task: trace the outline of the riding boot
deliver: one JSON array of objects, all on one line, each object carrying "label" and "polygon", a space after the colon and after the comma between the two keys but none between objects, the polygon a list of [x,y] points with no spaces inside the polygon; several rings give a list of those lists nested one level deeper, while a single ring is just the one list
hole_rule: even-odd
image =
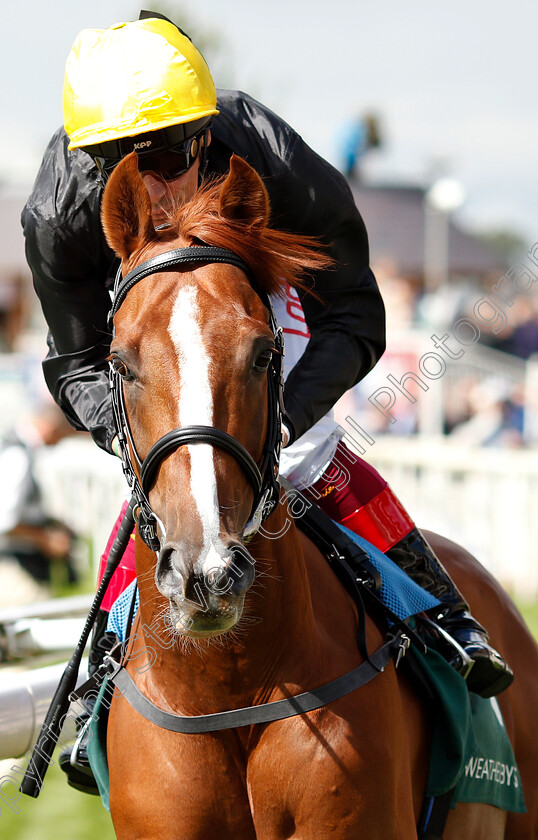
[{"label": "riding boot", "polygon": [[[86,711],[77,716],[75,720],[78,736],[73,747],[67,747],[60,753],[59,762],[61,769],[66,773],[68,784],[79,791],[90,794],[99,795],[99,790],[90,766],[87,749],[90,737],[89,730],[89,724],[95,700],[85,702]],[[92,676],[102,663],[105,654],[109,652],[117,641],[116,635],[106,631],[109,612],[100,610],[94,627],[90,649],[88,668],[88,676]]]},{"label": "riding boot", "polygon": [[440,606],[434,609],[435,614],[431,617],[439,626],[463,651],[457,652],[447,644],[447,658],[456,669],[466,677],[468,689],[486,698],[499,694],[513,682],[513,673],[501,655],[489,645],[487,632],[472,616],[468,605],[421,532],[415,527],[385,554],[412,579],[440,601]]}]

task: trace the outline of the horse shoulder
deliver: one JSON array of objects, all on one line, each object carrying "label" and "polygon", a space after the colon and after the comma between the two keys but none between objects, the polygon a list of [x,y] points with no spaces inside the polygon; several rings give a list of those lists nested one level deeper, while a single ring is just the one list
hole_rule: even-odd
[{"label": "horse shoulder", "polygon": [[[220,840],[256,840],[244,780],[245,763],[242,749],[233,731],[204,735],[185,735],[160,728],[137,713],[117,691],[111,704],[107,736],[107,752],[110,780],[110,808],[117,840],[163,840],[184,840],[187,836],[200,840],[214,840],[217,825]],[[162,691],[155,686],[164,680],[153,679],[158,666],[147,668],[148,658],[142,634],[134,632],[128,652],[127,670],[140,688],[152,701],[163,708],[167,708],[166,687]],[[139,629],[135,620],[134,631]],[[172,832],[177,825],[177,835]]]}]

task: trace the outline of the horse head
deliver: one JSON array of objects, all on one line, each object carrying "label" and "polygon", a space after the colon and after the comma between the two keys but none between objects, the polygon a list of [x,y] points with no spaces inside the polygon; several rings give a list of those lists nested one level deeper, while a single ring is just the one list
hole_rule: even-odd
[{"label": "horse head", "polygon": [[[165,228],[154,229],[151,204],[133,153],[119,164],[109,180],[103,200],[102,219],[107,241],[121,259],[121,274],[128,279],[114,305],[114,330],[110,360],[120,390],[128,441],[125,455],[145,493],[157,530],[157,561],[154,572],[155,587],[169,601],[169,617],[175,632],[193,637],[218,635],[231,629],[242,615],[245,594],[254,580],[254,561],[245,545],[245,535],[264,500],[264,487],[257,485],[273,417],[268,391],[279,349],[270,315],[269,295],[281,293],[285,282],[297,284],[302,273],[329,263],[305,238],[276,232],[269,227],[269,198],[260,177],[241,158],[233,157],[229,175],[200,189],[191,200],[178,205]],[[220,262],[190,260],[207,246],[225,250],[231,257]],[[168,262],[169,253],[187,254],[187,258]],[[275,464],[270,463],[266,470],[274,481]],[[148,570],[137,569],[142,580]]]}]

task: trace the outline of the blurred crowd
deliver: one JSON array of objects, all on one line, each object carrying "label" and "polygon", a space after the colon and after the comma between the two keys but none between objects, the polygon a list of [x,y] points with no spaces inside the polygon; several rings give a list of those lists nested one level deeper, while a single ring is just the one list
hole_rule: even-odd
[{"label": "blurred crowd", "polygon": [[[431,407],[437,393],[441,403],[439,410],[439,431],[453,441],[473,445],[518,448],[538,443],[538,339],[538,300],[530,294],[516,296],[511,306],[503,306],[507,316],[492,322],[496,331],[481,324],[477,340],[465,348],[461,358],[448,363],[446,373],[434,382],[428,382],[428,400]],[[474,306],[488,291],[470,279],[453,282],[445,289],[425,293],[420,283],[407,278],[398,277],[388,264],[377,267],[376,274],[385,302],[387,313],[387,351],[373,373],[341,402],[338,413],[340,418],[348,414],[356,417],[370,432],[403,435],[420,433],[425,428],[419,407],[425,398],[424,391],[412,384],[407,388],[416,398],[416,403],[400,397],[392,412],[398,421],[392,424],[368,399],[390,374],[399,380],[408,371],[419,373],[418,363],[421,353],[435,349],[429,338],[432,334],[453,336],[452,328],[463,318],[475,323]],[[416,333],[423,336],[423,343],[409,342],[408,338]],[[454,338],[450,346],[461,351],[461,346]]]}]

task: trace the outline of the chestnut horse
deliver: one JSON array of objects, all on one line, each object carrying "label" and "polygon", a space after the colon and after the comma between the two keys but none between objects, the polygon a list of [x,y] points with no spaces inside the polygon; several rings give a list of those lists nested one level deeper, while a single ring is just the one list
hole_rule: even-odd
[{"label": "chestnut horse", "polygon": [[[145,697],[167,712],[191,717],[264,704],[314,689],[356,668],[360,662],[355,605],[317,549],[292,524],[285,504],[276,504],[264,529],[243,539],[260,509],[259,490],[245,451],[260,466],[271,425],[268,370],[275,356],[275,337],[263,299],[322,263],[323,259],[305,239],[268,228],[269,204],[261,179],[245,162],[233,157],[229,176],[200,190],[191,201],[178,208],[166,229],[154,230],[150,201],[133,155],[121,162],[109,180],[103,202],[103,224],[109,244],[121,258],[123,276],[143,263],[147,267],[140,280],[127,285],[115,307],[111,363],[121,378],[121,399],[128,420],[130,456],[157,522],[153,551],[136,534],[136,560],[141,604],[134,621],[127,671]],[[108,726],[111,816],[119,840],[282,840],[287,837],[308,840],[409,840],[415,838],[425,787],[430,738],[426,710],[409,679],[391,663],[368,684],[316,710],[281,720],[198,734],[184,734],[161,728],[140,715],[122,696],[113,699]],[[509,659],[517,678],[500,699],[525,784],[529,813],[511,817],[490,806],[460,805],[449,817],[445,839],[535,838],[538,825],[536,719],[538,712],[538,650],[506,595],[472,557],[453,544],[430,537],[467,596],[477,617],[490,628],[493,644]],[[151,272],[147,261],[173,250],[205,245],[231,250],[239,259],[217,264],[208,260]],[[382,628],[367,618],[368,650],[377,650],[385,642]],[[192,430],[212,428],[225,433],[220,440],[200,440]],[[187,427],[185,439],[166,444],[168,432]],[[139,667],[148,649],[155,651],[149,667]],[[147,478],[147,455],[160,450]]]}]

